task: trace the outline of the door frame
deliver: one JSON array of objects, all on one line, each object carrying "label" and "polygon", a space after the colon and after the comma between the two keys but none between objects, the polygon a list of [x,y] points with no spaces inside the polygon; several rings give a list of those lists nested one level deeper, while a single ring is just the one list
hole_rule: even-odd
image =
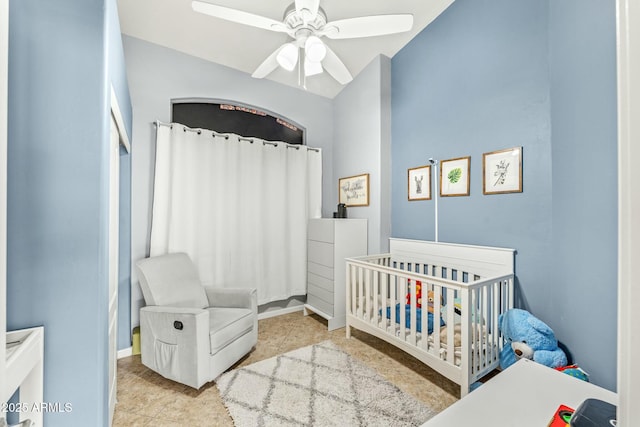
[{"label": "door frame", "polygon": [[636,120],[640,113],[640,56],[636,53],[640,52],[640,5],[637,0],[616,0],[617,29],[618,125],[618,295],[618,342],[617,389],[619,400],[617,421],[620,426],[631,425],[640,418],[640,408],[632,403],[640,401],[640,369],[635,362],[634,355],[640,353],[640,341],[633,339],[632,333],[640,321],[640,289],[637,285],[637,279],[640,275],[640,267],[637,262],[640,257],[640,227],[632,219],[640,217],[640,192],[637,184],[640,180],[640,169],[634,166],[640,164],[640,121]]}]

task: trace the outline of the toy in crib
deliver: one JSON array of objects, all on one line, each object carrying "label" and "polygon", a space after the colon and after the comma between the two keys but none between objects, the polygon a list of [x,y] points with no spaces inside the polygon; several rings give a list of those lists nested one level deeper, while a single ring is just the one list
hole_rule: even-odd
[{"label": "toy in crib", "polygon": [[[416,299],[417,307],[421,309],[422,303],[422,286],[421,281],[416,281]],[[407,285],[406,304],[406,305],[410,305],[411,303],[411,293],[410,289],[411,287],[410,282],[411,284],[411,279],[408,279]],[[433,310],[432,305],[430,311],[433,312]]]},{"label": "toy in crib", "polygon": [[[460,298],[454,298],[454,346],[459,347],[461,344],[461,320],[462,306]],[[416,310],[417,332],[422,332],[422,285],[421,281],[416,281]],[[447,316],[447,307],[444,303],[442,294],[440,297],[441,304],[440,329],[440,343],[447,344],[447,328],[445,319]],[[433,313],[435,296],[434,291],[430,290],[427,292],[428,328],[428,334],[432,334],[434,327]],[[405,300],[405,327],[410,329],[411,295],[411,279],[408,279],[408,289]],[[400,305],[399,302],[396,306],[395,322],[400,324]],[[386,307],[386,318],[391,320],[391,307]],[[477,339],[479,339],[480,330],[477,330]],[[475,312],[471,315],[475,316]]]},{"label": "toy in crib", "polygon": [[[416,298],[417,308],[422,308],[422,281],[416,281]],[[427,293],[427,301],[428,311],[433,314],[434,306],[434,300],[435,298],[433,290],[429,290]],[[407,286],[406,305],[411,305],[411,279],[408,279]],[[440,298],[442,305],[443,303],[443,299],[442,294]]]},{"label": "toy in crib", "polygon": [[[454,298],[454,347],[461,347],[461,322],[462,306],[460,298]],[[445,321],[445,325],[440,328],[440,342],[447,345],[448,337],[448,326]],[[444,304],[441,310],[441,316],[446,320],[447,314],[447,308]],[[479,340],[481,331],[481,327],[478,324],[476,331],[476,336],[475,340]],[[475,320],[476,313],[474,308],[472,311],[472,320]]]},{"label": "toy in crib", "polygon": [[[416,309],[416,331],[422,333],[422,308],[418,307]],[[411,325],[411,305],[407,304],[404,306],[405,312],[405,327],[410,329]],[[427,320],[428,334],[433,333],[434,323],[434,316],[432,312],[428,310],[427,315]],[[400,324],[401,320],[401,310],[400,303],[396,304],[395,317],[395,323]],[[386,318],[391,320],[391,307],[386,307]],[[440,326],[444,326],[445,324],[444,320],[440,316]]]}]

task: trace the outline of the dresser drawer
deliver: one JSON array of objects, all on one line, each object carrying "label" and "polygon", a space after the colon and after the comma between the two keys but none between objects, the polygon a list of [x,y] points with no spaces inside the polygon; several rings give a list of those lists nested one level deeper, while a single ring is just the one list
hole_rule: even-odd
[{"label": "dresser drawer", "polygon": [[327,267],[333,267],[334,253],[334,248],[333,244],[311,240],[308,240],[308,261],[323,265]]},{"label": "dresser drawer", "polygon": [[308,293],[306,303],[316,309],[330,316],[333,316],[334,312],[333,308],[333,304],[328,303],[316,296]]},{"label": "dresser drawer", "polygon": [[308,267],[307,272],[323,277],[330,280],[334,280],[334,269],[314,262],[308,261]]},{"label": "dresser drawer", "polygon": [[309,281],[307,290],[308,294],[306,295],[312,295],[321,299],[333,307],[334,296],[332,290],[328,291],[322,288],[315,285]]},{"label": "dresser drawer", "polygon": [[334,221],[325,219],[310,219],[308,225],[308,238],[311,240],[321,241],[329,243],[334,243]]},{"label": "dresser drawer", "polygon": [[[329,291],[333,293],[334,289],[334,281],[311,273],[307,273],[307,281],[312,284],[327,291]],[[332,301],[332,299],[327,299],[327,301]]]}]

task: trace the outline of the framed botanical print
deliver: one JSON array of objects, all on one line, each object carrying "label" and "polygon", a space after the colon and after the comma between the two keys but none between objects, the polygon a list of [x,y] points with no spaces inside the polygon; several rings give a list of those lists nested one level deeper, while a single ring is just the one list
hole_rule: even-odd
[{"label": "framed botanical print", "polygon": [[427,165],[408,169],[408,201],[425,200],[431,200],[431,165]]},{"label": "framed botanical print", "polygon": [[440,196],[444,197],[459,196],[469,196],[470,192],[470,156],[462,157],[440,161]]},{"label": "framed botanical print", "polygon": [[483,154],[483,194],[498,194],[522,192],[522,147],[515,147],[507,149],[495,151]]}]

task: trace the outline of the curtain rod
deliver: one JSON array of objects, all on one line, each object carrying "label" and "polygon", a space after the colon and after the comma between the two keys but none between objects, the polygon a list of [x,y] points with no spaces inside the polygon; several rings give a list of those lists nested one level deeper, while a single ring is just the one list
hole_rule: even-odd
[{"label": "curtain rod", "polygon": [[[293,148],[297,150],[302,146],[308,150],[316,152],[320,152],[320,149],[296,144],[291,144],[284,142],[277,142],[262,140],[263,145],[272,145],[276,147],[281,143],[286,144],[287,148]],[[156,127],[163,126],[168,127],[172,129],[175,123],[165,123],[157,120],[152,122]],[[212,132],[212,137],[222,137],[228,140],[229,138],[229,134],[220,133],[210,130],[207,131]],[[182,126],[184,131],[197,132],[199,135],[204,130],[191,128],[184,125],[175,124],[181,126]],[[257,138],[238,137],[238,140],[253,143]]]}]

